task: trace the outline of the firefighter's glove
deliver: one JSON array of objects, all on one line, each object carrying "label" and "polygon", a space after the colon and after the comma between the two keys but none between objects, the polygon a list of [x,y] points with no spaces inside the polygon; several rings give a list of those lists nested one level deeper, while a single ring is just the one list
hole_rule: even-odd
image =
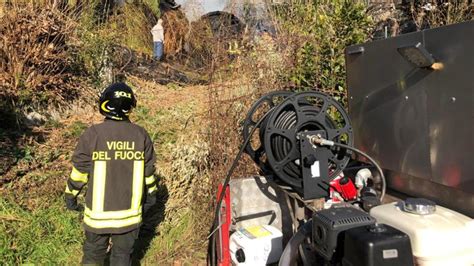
[{"label": "firefighter's glove", "polygon": [[66,203],[66,208],[70,210],[75,211],[82,212],[84,209],[83,205],[77,203],[77,198],[66,197],[65,199]]}]

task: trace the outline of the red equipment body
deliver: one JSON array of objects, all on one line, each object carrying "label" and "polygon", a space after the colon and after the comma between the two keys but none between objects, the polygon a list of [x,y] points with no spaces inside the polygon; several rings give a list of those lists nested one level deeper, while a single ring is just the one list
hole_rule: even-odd
[{"label": "red equipment body", "polygon": [[[217,245],[219,249],[217,253],[218,263],[219,266],[230,266],[231,262],[229,242],[230,238],[231,213],[230,192],[229,185],[225,189],[224,199],[223,199],[220,213],[219,222],[220,226],[218,230],[218,241]],[[220,183],[218,190],[217,197],[219,197],[223,188]]]},{"label": "red equipment body", "polygon": [[341,174],[341,175],[337,177],[333,180],[330,183],[330,196],[332,200],[332,202],[339,202],[342,200],[333,192],[337,192],[343,199],[347,201],[350,200],[355,200],[357,197],[357,189],[354,184],[352,180],[348,177],[346,177]]}]

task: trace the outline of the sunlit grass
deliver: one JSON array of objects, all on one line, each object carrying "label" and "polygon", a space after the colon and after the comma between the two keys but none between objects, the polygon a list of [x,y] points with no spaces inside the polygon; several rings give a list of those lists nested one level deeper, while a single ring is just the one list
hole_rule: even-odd
[{"label": "sunlit grass", "polygon": [[0,256],[2,263],[11,264],[16,264],[30,263],[39,264],[75,264],[79,263],[81,255],[81,244],[83,239],[83,235],[78,213],[66,211],[61,200],[55,201],[51,206],[33,211],[24,210],[19,206],[6,198],[0,198]]},{"label": "sunlit grass", "polygon": [[[157,234],[154,238],[142,261],[142,265],[168,265],[177,260],[186,265],[195,265],[195,262],[203,262],[205,258],[205,237],[207,226],[199,225],[208,222],[202,215],[207,215],[205,206],[208,202],[207,193],[200,187],[209,187],[208,178],[200,169],[206,165],[207,147],[204,139],[195,139],[198,127],[189,119],[199,111],[201,104],[183,100],[183,95],[189,94],[191,88],[182,88],[178,90],[172,90],[160,85],[156,90],[172,93],[173,97],[165,108],[158,92],[149,87],[135,88],[139,102],[131,117],[132,121],[144,127],[154,139],[158,159],[157,168],[162,177],[159,182],[167,188],[169,194],[164,209],[164,219],[156,228]],[[70,122],[51,127],[51,135],[56,135],[55,142],[64,143],[59,150],[50,148],[56,146],[48,140],[45,144],[25,146],[26,151],[22,153],[20,161],[25,172],[23,176],[11,183],[12,187],[0,200],[0,260],[2,264],[13,265],[28,263],[36,264],[73,265],[80,263],[83,237],[82,221],[77,213],[65,210],[62,191],[70,166],[70,155],[78,138],[91,121],[85,120]],[[188,143],[186,136],[192,136],[193,141]],[[32,170],[32,165],[42,165]],[[13,187],[22,187],[16,192]]]},{"label": "sunlit grass", "polygon": [[[205,243],[196,239],[202,237],[196,230],[196,224],[198,217],[196,217],[190,209],[180,209],[174,214],[176,219],[163,223],[159,228],[158,234],[152,242],[150,248],[150,250],[154,252],[149,252],[142,261],[143,264],[158,265],[167,265],[173,263],[175,259],[186,265],[196,265],[196,262],[205,260],[206,253],[205,255],[204,249]],[[196,252],[191,252],[192,249]]]}]

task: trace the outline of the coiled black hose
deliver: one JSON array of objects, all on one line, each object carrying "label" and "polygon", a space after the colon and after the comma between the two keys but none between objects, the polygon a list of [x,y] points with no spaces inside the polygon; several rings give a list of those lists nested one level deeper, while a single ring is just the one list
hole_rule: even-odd
[{"label": "coiled black hose", "polygon": [[[291,142],[283,136],[278,135],[273,137],[271,143],[271,148],[277,161],[281,161],[291,152],[292,146]],[[297,123],[297,116],[295,111],[291,110],[282,112],[276,119],[275,122],[275,127],[281,129],[289,130],[295,127]],[[292,178],[297,179],[301,174],[301,169],[297,166],[295,162],[291,162],[282,169],[286,174]]]},{"label": "coiled black hose", "polygon": [[[284,130],[291,130],[298,126],[302,128],[296,129],[300,131],[311,130],[324,130],[324,127],[315,121],[311,121],[306,124],[302,124],[298,125],[298,119],[296,111],[289,109],[291,110],[282,111],[275,119],[273,127]],[[285,159],[293,149],[298,149],[298,147],[292,147],[292,145],[297,145],[297,143],[293,143],[288,139],[280,135],[274,135],[271,140],[271,146],[270,148],[276,160],[281,161]],[[302,171],[300,166],[295,161],[291,161],[282,167],[282,171],[290,178],[302,182],[301,179]],[[311,117],[315,117],[320,114],[320,110],[318,107],[305,103],[301,108],[302,116]],[[335,130],[336,127],[335,122],[331,120],[330,117],[326,116],[325,121],[325,126]]]}]

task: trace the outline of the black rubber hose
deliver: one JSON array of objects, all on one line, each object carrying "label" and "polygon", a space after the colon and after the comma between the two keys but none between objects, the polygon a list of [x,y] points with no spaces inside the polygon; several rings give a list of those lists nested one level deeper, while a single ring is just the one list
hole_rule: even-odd
[{"label": "black rubber hose", "polygon": [[287,244],[280,258],[278,266],[287,266],[296,265],[296,262],[299,255],[298,251],[300,246],[307,237],[311,236],[312,228],[312,220],[310,220],[302,225],[298,230],[292,237]]},{"label": "black rubber hose", "polygon": [[[296,145],[296,143],[292,144],[291,140],[279,135],[277,135],[272,138],[270,148],[276,160],[277,161],[281,161],[287,157],[293,148],[299,149],[296,147],[292,147],[293,144]],[[290,109],[281,112],[274,120],[274,124],[275,128],[287,130],[294,128],[298,125],[298,116],[296,110]],[[301,168],[295,161],[291,161],[282,167],[282,172],[288,176],[288,178],[302,182],[301,176],[302,172]],[[302,109],[303,115],[310,117],[316,117],[320,114],[320,110],[313,106],[313,108],[308,104]],[[330,118],[326,116],[326,125],[332,129],[336,129],[336,126]],[[308,124],[304,126],[312,126],[311,130],[320,130],[326,128],[316,123],[314,124]],[[303,130],[303,128],[298,128],[298,130]],[[334,179],[337,176],[333,176]]]},{"label": "black rubber hose", "polygon": [[[291,141],[282,136],[275,136],[272,140],[272,150],[277,161],[281,161],[291,152],[292,146]],[[295,111],[290,110],[282,112],[276,119],[275,122],[275,127],[280,129],[284,129],[288,130],[295,127],[297,123],[297,117]],[[298,179],[301,174],[301,169],[293,162],[291,162],[286,165],[282,169],[289,177],[294,179]]]},{"label": "black rubber hose", "polygon": [[263,121],[274,109],[274,107],[267,111],[256,123],[250,132],[248,137],[244,141],[229,170],[223,183],[223,188],[220,194],[219,194],[214,215],[214,219],[209,233],[209,241],[207,259],[207,264],[213,266],[217,265],[216,257],[215,244],[216,244],[215,237],[216,236],[215,232],[218,226],[218,218],[219,218],[222,201],[224,197],[226,189],[230,181],[230,179],[246,147],[249,143],[254,133],[258,127]]},{"label": "black rubber hose", "polygon": [[343,144],[335,142],[334,141],[334,146],[339,146],[339,147],[354,151],[354,152],[358,153],[366,158],[375,166],[381,177],[382,183],[382,189],[380,199],[381,203],[386,193],[386,182],[385,177],[381,168],[375,161],[374,159],[373,159],[368,155],[360,150],[350,146]]}]

